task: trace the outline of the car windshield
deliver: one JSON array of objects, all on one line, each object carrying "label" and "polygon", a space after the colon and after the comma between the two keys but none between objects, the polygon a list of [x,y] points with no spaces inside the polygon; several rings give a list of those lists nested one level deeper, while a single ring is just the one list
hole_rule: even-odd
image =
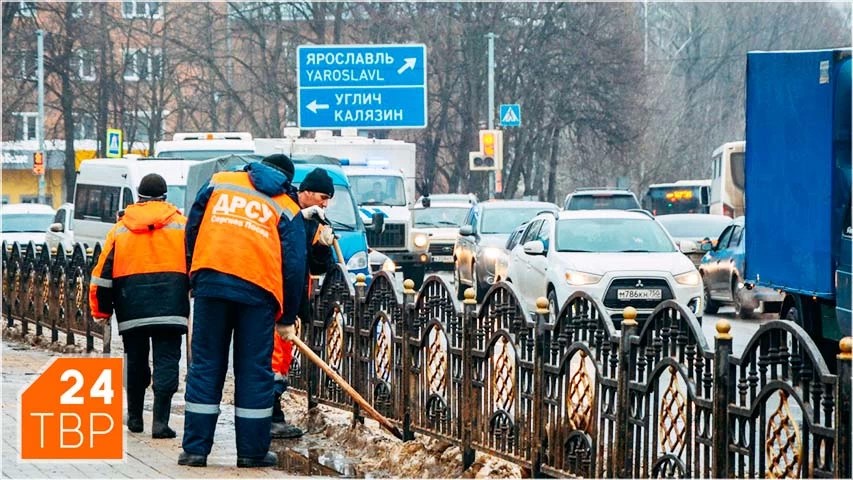
[{"label": "car windshield", "polygon": [[556,231],[556,247],[558,251],[567,252],[598,252],[602,253],[625,252],[672,252],[676,251],[675,247],[659,224],[650,219],[610,218],[585,218],[581,219],[562,219],[557,222]]},{"label": "car windshield", "polygon": [[577,195],[572,196],[566,208],[568,210],[588,210],[611,209],[625,210],[630,209],[638,209],[640,206],[633,196],[621,194],[603,194]]},{"label": "car windshield", "polygon": [[452,207],[433,207],[412,210],[414,227],[456,227],[461,226],[464,222],[469,209],[466,207],[462,208]]},{"label": "car windshield", "polygon": [[[360,223],[357,218],[356,207],[353,201],[353,197],[349,188],[339,185],[335,185],[334,195],[330,201],[326,210],[326,216],[335,229],[352,231],[360,229]],[[293,185],[298,189],[299,183]]]},{"label": "car windshield", "polygon": [[191,160],[206,160],[222,156],[230,155],[253,154],[254,152],[250,150],[183,150],[179,151],[162,151],[157,154],[157,158],[171,158]]},{"label": "car windshield", "polygon": [[528,221],[533,217],[544,211],[548,208],[536,207],[534,208],[504,208],[484,209],[482,214],[481,233],[486,234],[506,234],[510,233],[521,224]]},{"label": "car windshield", "polygon": [[348,175],[356,199],[359,205],[373,205],[406,206],[405,188],[402,178],[398,176],[382,175]]},{"label": "car windshield", "polygon": [[730,217],[711,215],[699,215],[695,217],[682,217],[671,215],[657,217],[658,221],[664,226],[671,236],[679,238],[694,238],[701,239],[705,238],[714,239],[718,238],[723,229],[733,222]]},{"label": "car windshield", "polygon": [[46,232],[53,222],[54,214],[4,214],[2,216],[2,231],[5,233],[28,232]]}]

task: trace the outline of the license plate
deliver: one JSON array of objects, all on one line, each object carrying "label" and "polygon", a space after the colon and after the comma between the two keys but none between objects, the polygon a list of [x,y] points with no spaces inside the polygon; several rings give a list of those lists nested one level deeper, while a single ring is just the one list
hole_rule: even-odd
[{"label": "license plate", "polygon": [[619,301],[636,300],[660,300],[662,297],[662,289],[617,289],[617,297]]},{"label": "license plate", "polygon": [[452,263],[453,259],[452,255],[433,255],[432,258],[433,261],[439,263]]}]

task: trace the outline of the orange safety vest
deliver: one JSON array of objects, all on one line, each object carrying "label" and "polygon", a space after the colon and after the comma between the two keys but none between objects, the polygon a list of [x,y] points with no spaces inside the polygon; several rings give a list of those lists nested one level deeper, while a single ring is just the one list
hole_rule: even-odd
[{"label": "orange safety vest", "polygon": [[250,181],[248,172],[218,172],[212,178],[210,184],[213,190],[200,225],[191,267],[191,273],[203,269],[210,269],[235,276],[251,283],[271,293],[278,302],[277,317],[281,315],[283,308],[282,252],[278,226],[281,215],[290,220],[300,211],[298,205],[286,194],[270,197],[256,190]]}]

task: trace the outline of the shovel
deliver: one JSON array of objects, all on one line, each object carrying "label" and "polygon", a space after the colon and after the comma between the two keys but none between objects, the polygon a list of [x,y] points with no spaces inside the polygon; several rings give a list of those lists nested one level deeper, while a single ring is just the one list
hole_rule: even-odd
[{"label": "shovel", "polygon": [[398,438],[402,440],[403,436],[399,429],[395,426],[385,417],[375,410],[370,403],[369,403],[334,370],[317,355],[298,337],[294,337],[291,341],[304,355],[320,368],[341,387],[366,412],[382,426]]}]

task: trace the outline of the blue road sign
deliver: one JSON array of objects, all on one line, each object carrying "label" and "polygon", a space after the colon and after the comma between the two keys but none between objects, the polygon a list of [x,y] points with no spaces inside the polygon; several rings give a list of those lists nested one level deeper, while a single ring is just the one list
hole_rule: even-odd
[{"label": "blue road sign", "polygon": [[519,104],[501,104],[499,111],[499,122],[501,126],[508,127],[519,127],[521,124],[521,112]]},{"label": "blue road sign", "polygon": [[122,130],[118,129],[107,129],[107,134],[106,155],[110,158],[117,158],[122,156]]},{"label": "blue road sign", "polygon": [[338,129],[346,127],[353,127],[362,129],[423,128],[427,126],[426,63],[426,46],[413,45],[304,45],[298,47],[298,83],[299,127],[305,129]]}]

